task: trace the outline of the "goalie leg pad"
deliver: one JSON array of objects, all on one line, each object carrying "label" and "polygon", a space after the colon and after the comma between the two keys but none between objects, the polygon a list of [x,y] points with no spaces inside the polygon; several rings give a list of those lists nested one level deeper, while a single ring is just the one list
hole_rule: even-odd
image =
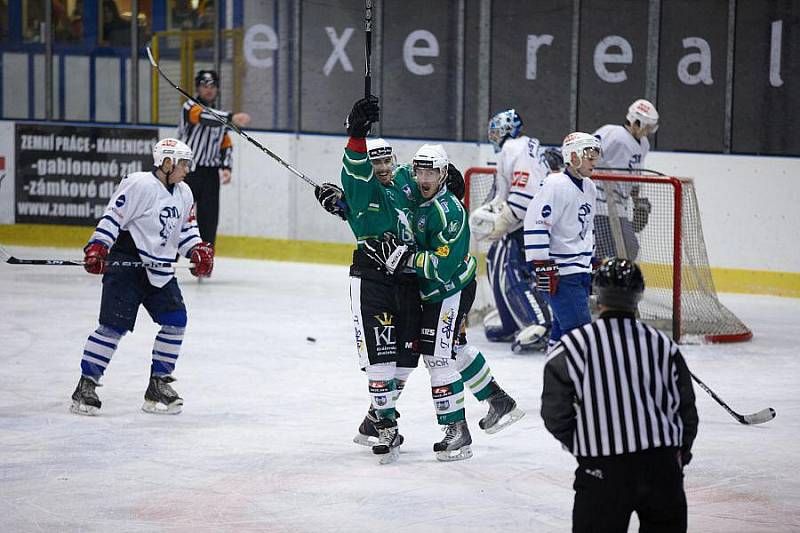
[{"label": "goalie leg pad", "polygon": [[511,340],[519,328],[508,306],[505,294],[505,285],[506,271],[505,266],[508,255],[508,247],[507,240],[497,242],[492,245],[487,256],[487,269],[497,312],[500,321],[499,325],[495,323],[485,327],[485,334],[488,340],[495,342],[505,342]]},{"label": "goalie leg pad", "polygon": [[96,384],[102,376],[118,346],[120,340],[127,331],[106,325],[100,324],[94,332],[89,335],[85,344],[83,354],[81,361],[81,369],[82,375],[91,378]]}]

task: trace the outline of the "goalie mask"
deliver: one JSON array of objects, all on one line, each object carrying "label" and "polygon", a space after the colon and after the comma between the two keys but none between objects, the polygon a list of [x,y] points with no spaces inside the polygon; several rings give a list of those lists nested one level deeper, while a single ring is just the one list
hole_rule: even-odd
[{"label": "goalie mask", "polygon": [[491,118],[489,123],[487,135],[489,141],[493,146],[495,153],[500,152],[503,144],[507,138],[516,138],[520,135],[523,122],[520,115],[513,109],[509,109],[498,113]]},{"label": "goalie mask", "polygon": [[[565,164],[575,168],[580,167],[584,159],[597,160],[601,154],[601,144],[599,139],[593,135],[582,132],[573,132],[564,139],[561,149],[562,156]],[[574,153],[578,158],[577,163],[572,164],[572,156]]]},{"label": "goalie mask", "polygon": [[626,119],[630,125],[637,125],[644,130],[644,135],[655,133],[658,128],[659,115],[654,105],[646,99],[638,99],[628,109]]},{"label": "goalie mask", "polygon": [[447,154],[442,145],[424,144],[415,154],[412,161],[414,176],[418,183],[420,190],[425,198],[430,198],[438,192],[447,177],[447,172],[449,161]]},{"label": "goalie mask", "polygon": [[193,153],[190,147],[181,141],[173,138],[165,138],[156,143],[153,148],[153,156],[154,166],[161,167],[165,159],[170,159],[174,165],[183,160],[187,160],[191,166],[193,157]]}]

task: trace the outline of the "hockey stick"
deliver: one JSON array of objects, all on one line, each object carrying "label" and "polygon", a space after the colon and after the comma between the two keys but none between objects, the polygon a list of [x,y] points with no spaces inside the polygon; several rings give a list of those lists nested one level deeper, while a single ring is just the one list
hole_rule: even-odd
[{"label": "hockey stick", "polygon": [[[84,266],[86,262],[82,261],[57,259],[20,259],[13,256],[4,247],[0,246],[0,255],[6,263],[14,265],[75,266]],[[105,261],[106,268],[112,267],[133,268],[167,268],[171,267],[184,268],[192,268],[186,265],[177,265],[167,262],[116,261]]]},{"label": "hockey stick", "polygon": [[775,418],[777,412],[772,408],[767,408],[755,413],[743,415],[736,412],[725,403],[720,397],[695,375],[690,371],[691,376],[705,392],[706,392],[730,414],[735,419],[742,424],[749,425],[761,424],[769,421]]},{"label": "hockey stick", "polygon": [[369,97],[371,93],[371,64],[372,42],[372,18],[373,0],[366,0],[365,13],[365,98]]},{"label": "hockey stick", "polygon": [[314,181],[288,163],[279,156],[261,144],[246,133],[237,125],[221,116],[214,110],[198,101],[169,79],[155,60],[152,53],[149,45],[146,50],[150,63],[158,72],[164,80],[165,80],[183,96],[201,107],[205,111],[212,115],[215,119],[247,140],[256,147],[279,163],[295,175],[316,189],[318,186]]}]

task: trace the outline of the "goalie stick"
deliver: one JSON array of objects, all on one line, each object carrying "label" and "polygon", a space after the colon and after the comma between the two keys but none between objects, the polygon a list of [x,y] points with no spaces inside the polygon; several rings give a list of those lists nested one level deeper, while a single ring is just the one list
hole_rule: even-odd
[{"label": "goalie stick", "polygon": [[[6,263],[16,265],[62,266],[84,266],[86,262],[77,260],[53,259],[20,259],[13,256],[4,247],[0,246],[0,255]],[[106,267],[137,268],[166,268],[170,267],[183,268],[192,268],[186,265],[178,265],[168,262],[153,262],[131,261],[105,261]]]},{"label": "goalie stick", "polygon": [[702,389],[706,392],[730,414],[734,418],[743,425],[750,425],[761,424],[769,421],[775,418],[776,414],[775,410],[769,407],[755,413],[742,415],[736,412],[731,408],[711,389],[693,373],[690,372],[691,378],[695,380]]}]

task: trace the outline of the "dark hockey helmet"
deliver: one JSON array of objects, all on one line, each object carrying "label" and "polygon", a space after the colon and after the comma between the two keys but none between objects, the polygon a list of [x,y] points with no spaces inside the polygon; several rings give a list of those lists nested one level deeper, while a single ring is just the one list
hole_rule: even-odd
[{"label": "dark hockey helmet", "polygon": [[645,289],[645,283],[641,270],[637,264],[627,259],[614,257],[604,260],[600,267],[595,272],[593,282],[598,304],[611,308],[630,311],[635,311]]},{"label": "dark hockey helmet", "polygon": [[560,148],[549,148],[545,150],[543,155],[546,163],[552,172],[558,172],[563,171],[564,167],[564,160]]},{"label": "dark hockey helmet", "polygon": [[195,87],[204,86],[219,86],[219,78],[217,72],[212,70],[199,70],[195,78]]}]

